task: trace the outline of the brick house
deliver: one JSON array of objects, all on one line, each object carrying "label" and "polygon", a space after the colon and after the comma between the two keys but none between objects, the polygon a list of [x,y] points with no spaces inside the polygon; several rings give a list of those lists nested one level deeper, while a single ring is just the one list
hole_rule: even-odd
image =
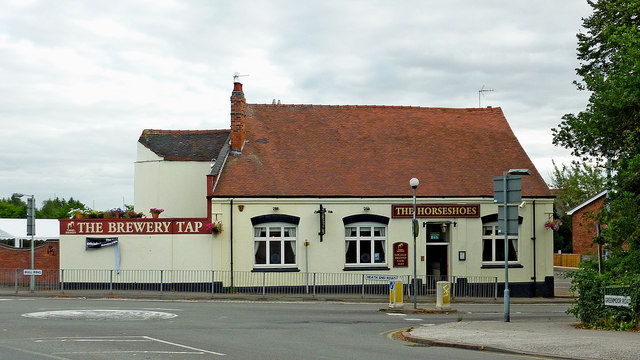
[{"label": "brick house", "polygon": [[597,247],[593,242],[593,238],[597,236],[597,225],[591,216],[597,214],[605,205],[607,190],[601,192],[566,213],[572,217],[572,235],[573,253],[576,254],[593,256],[597,255]]}]

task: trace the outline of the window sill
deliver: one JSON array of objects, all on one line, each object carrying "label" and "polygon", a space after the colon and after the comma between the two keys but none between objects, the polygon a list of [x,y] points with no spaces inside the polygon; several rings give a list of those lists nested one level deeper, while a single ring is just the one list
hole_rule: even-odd
[{"label": "window sill", "polygon": [[265,267],[263,268],[254,268],[250,271],[253,272],[299,272],[301,271],[297,267],[293,268],[287,267]]},{"label": "window sill", "polygon": [[[481,269],[503,269],[505,268],[504,264],[485,264],[481,266]],[[523,268],[525,267],[521,264],[508,264],[508,268]]]},{"label": "window sill", "polygon": [[342,271],[357,271],[376,270],[387,271],[391,269],[385,264],[386,265],[374,266],[345,266]]}]

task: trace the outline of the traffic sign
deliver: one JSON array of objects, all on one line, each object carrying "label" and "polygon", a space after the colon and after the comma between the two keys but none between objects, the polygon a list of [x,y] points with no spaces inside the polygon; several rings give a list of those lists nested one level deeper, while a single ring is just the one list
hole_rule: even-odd
[{"label": "traffic sign", "polygon": [[521,192],[522,188],[521,183],[521,176],[506,176],[507,198],[505,202],[504,183],[505,177],[496,177],[493,179],[494,189],[494,201],[498,203],[521,203]]},{"label": "traffic sign", "polygon": [[40,269],[25,269],[24,268],[23,273],[25,276],[36,275],[42,275],[42,270]]},{"label": "traffic sign", "polygon": [[498,227],[502,234],[508,233],[507,235],[517,236],[518,234],[519,217],[518,212],[518,205],[506,205],[507,210],[505,215],[505,206],[501,204],[498,208]]}]

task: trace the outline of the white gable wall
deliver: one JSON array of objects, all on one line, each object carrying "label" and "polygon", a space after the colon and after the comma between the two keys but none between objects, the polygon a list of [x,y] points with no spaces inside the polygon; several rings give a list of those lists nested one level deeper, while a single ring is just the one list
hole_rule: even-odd
[{"label": "white gable wall", "polygon": [[207,175],[211,170],[209,162],[187,161],[166,161],[151,151],[142,144],[138,143],[138,154],[134,169],[134,206],[136,211],[142,212],[149,216],[149,208],[161,208],[165,210],[160,217],[187,218],[191,217],[198,218],[206,216],[206,187]]}]

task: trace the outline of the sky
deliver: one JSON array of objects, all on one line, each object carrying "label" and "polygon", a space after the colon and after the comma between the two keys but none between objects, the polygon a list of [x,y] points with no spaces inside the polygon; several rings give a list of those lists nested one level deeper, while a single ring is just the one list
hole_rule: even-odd
[{"label": "sky", "polygon": [[552,159],[559,165],[571,161],[570,151],[553,145],[551,128],[558,126],[564,114],[584,111],[589,94],[576,90],[576,34],[582,30],[582,19],[592,12],[585,0],[505,0],[304,1],[132,0],[126,1],[54,0],[3,0],[0,7],[0,199],[17,192],[35,195],[38,206],[46,199],[72,197],[99,211],[134,203],[133,182],[138,138],[144,129],[228,129],[230,125],[230,100],[234,73],[239,73],[248,103],[271,103],[274,98],[285,104],[374,105],[469,108],[481,106],[501,107],[513,130],[539,172],[549,181],[553,170]]}]

